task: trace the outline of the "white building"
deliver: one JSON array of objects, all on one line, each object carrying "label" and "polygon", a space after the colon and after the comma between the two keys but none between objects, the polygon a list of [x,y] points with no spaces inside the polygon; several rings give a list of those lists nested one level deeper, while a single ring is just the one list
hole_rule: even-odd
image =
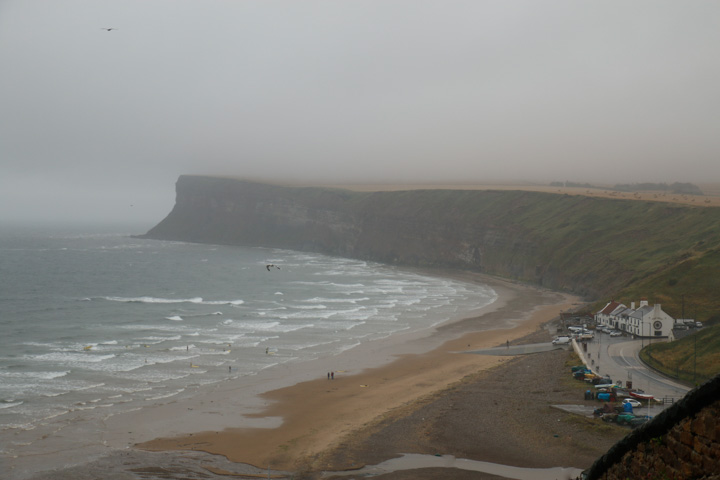
[{"label": "white building", "polygon": [[638,337],[669,337],[676,321],[661,309],[660,305],[656,304],[651,307],[646,300],[641,300],[639,308],[635,309],[635,302],[632,302],[629,308],[617,302],[610,302],[594,316],[598,325],[605,325]]}]

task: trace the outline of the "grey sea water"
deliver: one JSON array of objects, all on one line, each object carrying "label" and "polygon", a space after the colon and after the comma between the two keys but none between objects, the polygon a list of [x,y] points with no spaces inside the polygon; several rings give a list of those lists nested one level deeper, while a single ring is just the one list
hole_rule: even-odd
[{"label": "grey sea water", "polygon": [[3,229],[0,239],[0,456],[23,456],[23,450],[34,442],[33,436],[61,429],[63,424],[112,415],[189,395],[190,388],[255,374],[274,365],[331,356],[365,342],[414,329],[425,329],[493,302],[496,294],[490,288],[441,278],[425,276],[369,262],[282,250],[206,245],[132,238],[128,232]]}]

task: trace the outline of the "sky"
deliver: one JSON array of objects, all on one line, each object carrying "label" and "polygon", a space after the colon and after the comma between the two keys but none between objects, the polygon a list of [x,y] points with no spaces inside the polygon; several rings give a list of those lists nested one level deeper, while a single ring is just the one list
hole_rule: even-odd
[{"label": "sky", "polygon": [[604,184],[650,182],[720,182],[720,1],[624,1],[285,0],[0,0],[0,221],[137,222],[151,227],[173,209],[176,179],[183,174],[229,175],[265,181],[339,183],[460,183],[573,181]]}]

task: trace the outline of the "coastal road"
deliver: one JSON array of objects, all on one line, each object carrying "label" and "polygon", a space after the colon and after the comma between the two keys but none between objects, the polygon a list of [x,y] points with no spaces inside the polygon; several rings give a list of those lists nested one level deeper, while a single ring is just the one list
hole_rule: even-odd
[{"label": "coastal road", "polygon": [[[597,332],[594,339],[588,342],[586,352],[580,343],[580,349],[585,362],[596,373],[608,376],[615,382],[622,381],[624,385],[628,380],[632,381],[634,389],[640,389],[660,399],[667,398],[676,401],[683,397],[690,389],[667,378],[646,367],[639,359],[639,351],[648,340],[632,340],[626,337],[611,337],[606,334]],[[510,356],[537,353],[565,347],[557,346],[548,343],[534,344],[502,346],[498,347],[460,352],[457,353]]]},{"label": "coastal road", "polygon": [[523,354],[537,353],[559,349],[567,349],[567,347],[553,345],[548,342],[546,343],[527,344],[519,345],[513,345],[497,347],[459,352],[460,353],[484,355],[506,356],[525,355]]},{"label": "coastal road", "polygon": [[610,376],[614,381],[622,380],[624,384],[628,380],[632,381],[633,388],[643,390],[659,399],[667,397],[676,401],[684,396],[691,389],[667,378],[646,367],[639,359],[639,351],[648,340],[631,340],[625,337],[613,338],[606,334],[597,332],[593,341],[587,343],[587,360],[591,368],[601,374]]}]

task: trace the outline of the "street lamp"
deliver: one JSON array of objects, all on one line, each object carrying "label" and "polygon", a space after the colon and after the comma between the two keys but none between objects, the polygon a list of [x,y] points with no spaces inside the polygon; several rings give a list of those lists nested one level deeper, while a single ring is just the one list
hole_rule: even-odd
[{"label": "street lamp", "polygon": [[644,348],[644,311],[641,310],[641,349]]},{"label": "street lamp", "polygon": [[696,364],[697,344],[697,332],[693,335],[694,341],[694,375],[693,384],[697,385],[696,378]]}]

